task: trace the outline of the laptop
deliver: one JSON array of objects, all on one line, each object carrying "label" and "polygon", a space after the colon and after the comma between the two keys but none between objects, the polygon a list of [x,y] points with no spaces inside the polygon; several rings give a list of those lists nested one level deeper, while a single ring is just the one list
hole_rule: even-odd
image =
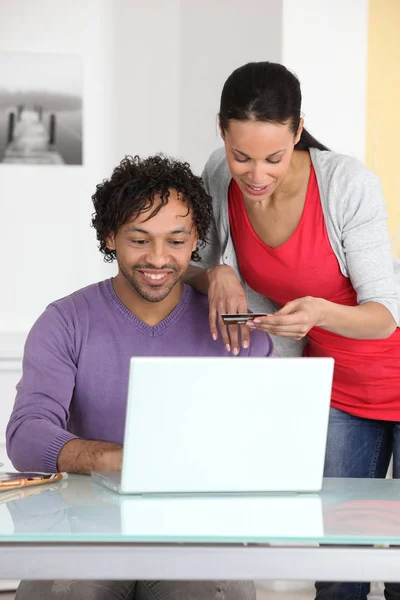
[{"label": "laptop", "polygon": [[122,472],[93,472],[94,481],[122,494],[196,494],[290,492],[320,492],[322,482],[334,362],[332,358],[262,358],[136,357],[131,359],[124,442]]}]

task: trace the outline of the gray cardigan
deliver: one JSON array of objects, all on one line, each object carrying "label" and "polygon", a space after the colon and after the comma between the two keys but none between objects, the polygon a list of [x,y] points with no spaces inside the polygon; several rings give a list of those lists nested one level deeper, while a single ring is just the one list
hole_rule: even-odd
[{"label": "gray cardigan", "polygon": [[[398,324],[400,312],[400,261],[393,258],[387,226],[386,210],[379,178],[354,158],[328,151],[321,151],[311,147],[310,152],[318,183],[322,206],[330,242],[344,276],[349,277],[356,292],[359,304],[369,301],[378,302],[387,307]],[[257,312],[270,312],[277,308],[272,301],[251,289],[241,278],[229,227],[227,198],[231,176],[227,163],[224,148],[219,148],[210,156],[203,173],[205,187],[212,197],[214,218],[206,246],[200,252],[201,262],[193,265],[206,268],[223,263],[234,268],[246,291],[250,310]],[[275,356],[294,356],[302,353],[302,343],[274,336]]]}]

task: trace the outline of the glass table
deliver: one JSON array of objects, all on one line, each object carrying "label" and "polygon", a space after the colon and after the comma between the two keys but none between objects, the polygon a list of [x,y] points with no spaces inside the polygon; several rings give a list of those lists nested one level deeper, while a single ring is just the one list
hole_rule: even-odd
[{"label": "glass table", "polygon": [[393,581],[400,580],[400,480],[344,479],[326,479],[320,494],[287,494],[151,496],[121,496],[93,482],[89,476],[71,476],[64,482],[0,493],[0,579],[67,579],[283,579],[345,581],[366,580]]}]

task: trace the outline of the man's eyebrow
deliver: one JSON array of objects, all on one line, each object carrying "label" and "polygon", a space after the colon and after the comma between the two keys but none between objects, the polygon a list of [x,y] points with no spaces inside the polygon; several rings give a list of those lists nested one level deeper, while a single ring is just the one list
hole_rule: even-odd
[{"label": "man's eyebrow", "polygon": [[189,235],[191,234],[191,230],[189,230],[183,227],[179,227],[181,228],[177,228],[170,232],[170,234],[182,234]]},{"label": "man's eyebrow", "polygon": [[[143,228],[132,225],[127,230],[128,232],[133,233],[139,233],[147,235],[150,235],[149,231]],[[169,232],[169,235],[173,235],[180,234],[190,235],[191,231],[183,227],[181,227],[173,230]]]},{"label": "man's eyebrow", "polygon": [[137,227],[133,225],[128,228],[127,229],[128,232],[135,233],[140,233],[148,235],[149,233],[148,231],[142,228]]},{"label": "man's eyebrow", "polygon": [[[250,158],[247,154],[236,148],[233,148],[233,151],[240,154],[245,157],[248,158]],[[286,150],[287,149],[283,149],[276,151],[265,158],[270,158]]]}]

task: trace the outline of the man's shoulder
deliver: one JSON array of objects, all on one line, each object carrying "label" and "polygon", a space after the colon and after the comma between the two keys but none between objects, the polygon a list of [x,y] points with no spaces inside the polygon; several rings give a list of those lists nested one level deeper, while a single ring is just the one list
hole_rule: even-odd
[{"label": "man's shoulder", "polygon": [[[27,346],[33,351],[44,346],[49,347],[56,347],[58,352],[61,347],[66,347],[75,344],[82,331],[87,330],[90,325],[93,313],[100,314],[102,310],[102,303],[105,308],[105,286],[107,282],[100,282],[83,288],[50,303],[33,324],[27,338]],[[96,322],[103,322],[100,318]]]},{"label": "man's shoulder", "polygon": [[88,285],[54,301],[49,304],[49,307],[54,307],[60,310],[69,312],[74,307],[77,309],[84,306],[92,305],[104,300],[106,290],[108,282],[108,280],[103,281]]},{"label": "man's shoulder", "polygon": [[105,301],[106,297],[107,281],[95,283],[75,291],[50,303],[35,323],[40,323],[42,327],[47,323],[50,328],[57,324],[70,330],[74,329],[81,324],[89,319],[91,313],[99,313],[102,309],[101,307],[106,305]]},{"label": "man's shoulder", "polygon": [[200,317],[205,317],[208,321],[209,308],[208,297],[194,289],[193,287],[188,284],[185,284],[187,299],[187,309],[191,318],[191,313],[196,313]]}]

